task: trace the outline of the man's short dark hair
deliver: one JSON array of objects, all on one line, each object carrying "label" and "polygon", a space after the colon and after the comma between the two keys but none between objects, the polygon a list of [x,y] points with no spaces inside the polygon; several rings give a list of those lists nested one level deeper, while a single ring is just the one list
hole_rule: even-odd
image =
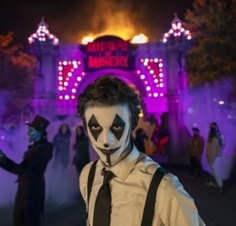
[{"label": "man's short dark hair", "polygon": [[77,106],[78,112],[83,122],[85,127],[86,123],[84,115],[85,111],[88,106],[112,106],[118,104],[127,104],[131,113],[131,125],[133,130],[137,126],[140,110],[140,100],[138,95],[135,90],[123,81],[113,75],[105,75],[97,79],[94,82],[87,86],[83,93],[80,94],[78,98],[78,104]]}]

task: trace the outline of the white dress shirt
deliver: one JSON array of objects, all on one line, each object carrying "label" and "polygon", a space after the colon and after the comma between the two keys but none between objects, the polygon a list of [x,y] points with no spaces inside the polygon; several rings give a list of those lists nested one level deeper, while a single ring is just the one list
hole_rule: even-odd
[{"label": "white dress shirt", "polygon": [[[160,167],[158,163],[154,162],[151,158],[144,154],[139,152],[134,145],[129,155],[115,165],[106,169],[111,171],[116,175],[110,182],[112,199],[111,220],[111,226],[140,226],[141,224],[146,197],[152,177],[158,167]],[[163,178],[158,188],[155,207],[153,222],[152,226],[204,226],[205,224],[202,220],[199,215],[193,199],[190,196],[184,189],[177,177],[170,173],[168,173]],[[80,176],[80,189],[87,206],[88,214],[87,226],[93,226],[93,219],[94,207],[97,194],[103,182],[103,177],[101,172],[104,167],[100,159],[97,163],[96,171],[90,198],[89,205],[87,203],[87,186],[88,174],[92,163],[90,163],[84,167]]]}]

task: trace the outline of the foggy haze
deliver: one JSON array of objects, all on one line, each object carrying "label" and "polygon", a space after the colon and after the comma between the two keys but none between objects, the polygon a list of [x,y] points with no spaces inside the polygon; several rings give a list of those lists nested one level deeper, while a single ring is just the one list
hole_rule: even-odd
[{"label": "foggy haze", "polygon": [[[77,173],[75,168],[72,164],[72,160],[74,156],[73,144],[75,143],[75,130],[76,126],[81,124],[80,120],[76,117],[70,117],[66,121],[50,120],[50,124],[48,128],[48,140],[52,141],[54,136],[57,132],[60,125],[65,122],[69,124],[72,133],[70,139],[69,162],[67,169],[64,171],[59,169],[57,170],[53,167],[54,161],[54,157],[49,163],[45,174],[46,184],[46,205],[52,206],[56,208],[63,206],[71,205],[75,201],[75,197],[79,194],[79,181]],[[27,131],[28,127],[22,122],[19,128],[13,131],[6,132],[6,130],[0,130],[0,147],[7,156],[11,159],[17,163],[21,162],[25,151],[27,150],[28,142]],[[0,168],[0,207],[10,205],[12,205],[14,201],[17,186],[16,179],[17,181],[17,176],[6,171]],[[91,152],[90,157],[92,161],[97,158],[96,154]],[[51,117],[44,116],[49,119]]]},{"label": "foggy haze", "polygon": [[[232,167],[235,162],[236,150],[236,142],[235,138],[236,126],[236,119],[235,106],[229,102],[229,98],[231,93],[234,88],[232,80],[222,80],[217,82],[215,86],[208,85],[200,87],[188,92],[183,98],[184,109],[182,113],[183,115],[185,125],[192,134],[192,127],[197,127],[200,129],[200,133],[205,140],[205,147],[206,149],[206,144],[209,130],[209,126],[211,122],[215,122],[219,125],[220,130],[224,137],[225,146],[223,150],[223,155],[216,160],[217,169],[219,173],[224,179],[228,179],[230,175]],[[206,158],[205,148],[202,159],[203,168],[210,172],[209,166],[208,166]]]}]

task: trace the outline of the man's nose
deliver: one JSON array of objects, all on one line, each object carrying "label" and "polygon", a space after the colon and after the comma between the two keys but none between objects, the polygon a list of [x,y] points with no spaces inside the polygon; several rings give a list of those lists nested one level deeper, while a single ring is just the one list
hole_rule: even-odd
[{"label": "man's nose", "polygon": [[114,141],[114,137],[112,133],[110,132],[112,131],[106,130],[108,131],[104,130],[102,134],[102,138],[101,142],[104,147],[104,148],[108,148],[112,145]]}]

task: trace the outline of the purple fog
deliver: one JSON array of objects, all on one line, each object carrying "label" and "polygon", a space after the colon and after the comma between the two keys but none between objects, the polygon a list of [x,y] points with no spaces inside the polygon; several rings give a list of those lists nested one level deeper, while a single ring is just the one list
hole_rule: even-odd
[{"label": "purple fog", "polygon": [[[206,85],[190,91],[183,96],[183,101],[184,105],[182,115],[183,115],[184,123],[191,133],[191,128],[194,126],[198,127],[202,136],[204,137],[205,141],[205,148],[208,136],[209,126],[210,122],[217,122],[222,133],[224,137],[225,146],[223,150],[223,155],[216,160],[216,164],[218,172],[225,180],[229,178],[233,165],[235,161],[236,151],[236,139],[235,141],[236,123],[235,104],[229,104],[229,99],[234,87],[233,88],[233,83],[229,80],[223,80],[214,85]],[[210,170],[206,160],[205,149],[202,158],[202,163],[205,170],[210,172]]]},{"label": "purple fog", "polygon": [[[72,147],[75,141],[75,129],[76,125],[80,124],[78,117],[74,117],[66,120],[67,121],[58,121],[52,120],[48,128],[48,140],[51,141],[56,133],[60,125],[65,122],[69,124],[72,134],[71,133],[69,156],[70,160],[68,166],[66,170],[55,169],[53,166],[54,158],[50,161],[47,170],[45,174],[46,182],[46,205],[54,206],[54,208],[69,205],[74,201],[76,196],[79,192],[79,181],[74,165],[72,165],[72,161],[74,154],[73,148]],[[17,163],[21,162],[24,153],[27,149],[28,142],[27,131],[27,126],[22,122],[19,128],[18,128],[13,131],[0,130],[0,147],[6,155]],[[14,202],[15,194],[17,186],[16,181],[17,177],[14,175],[4,170],[0,169],[0,207],[10,205]],[[96,155],[91,151],[90,159],[95,159]]]}]

